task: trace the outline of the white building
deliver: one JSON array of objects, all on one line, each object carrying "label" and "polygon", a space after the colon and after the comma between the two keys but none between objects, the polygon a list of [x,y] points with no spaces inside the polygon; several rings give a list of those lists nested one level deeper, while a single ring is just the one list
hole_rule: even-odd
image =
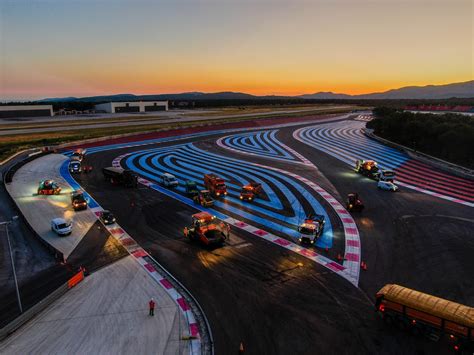
[{"label": "white building", "polygon": [[101,104],[95,105],[95,111],[104,111],[108,113],[138,112],[145,112],[164,111],[168,111],[168,101],[143,101],[138,102],[112,102]]},{"label": "white building", "polygon": [[16,105],[14,106],[0,106],[0,118],[28,117],[40,117],[49,116],[49,117],[53,116],[53,105]]}]

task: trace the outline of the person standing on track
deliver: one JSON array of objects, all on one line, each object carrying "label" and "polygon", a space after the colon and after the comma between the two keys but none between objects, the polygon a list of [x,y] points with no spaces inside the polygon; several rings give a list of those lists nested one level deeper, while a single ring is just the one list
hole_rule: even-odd
[{"label": "person standing on track", "polygon": [[155,303],[154,298],[151,298],[149,302],[149,316],[154,316]]}]

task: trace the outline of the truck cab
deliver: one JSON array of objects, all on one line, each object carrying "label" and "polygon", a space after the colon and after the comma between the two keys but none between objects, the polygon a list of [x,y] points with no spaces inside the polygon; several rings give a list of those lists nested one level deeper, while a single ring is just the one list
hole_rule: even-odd
[{"label": "truck cab", "polygon": [[325,221],[325,217],[322,215],[312,215],[307,217],[303,223],[298,227],[298,231],[300,234],[299,238],[299,242],[303,243],[314,244],[318,238],[322,235],[324,229]]},{"label": "truck cab", "polygon": [[87,208],[87,201],[82,191],[78,190],[76,190],[71,193],[71,201],[73,208],[75,211],[88,209]]},{"label": "truck cab", "polygon": [[74,173],[79,173],[82,171],[81,162],[78,160],[71,160],[69,163],[68,168],[69,172],[73,174]]},{"label": "truck cab", "polygon": [[178,186],[179,185],[178,181],[174,175],[168,173],[164,173],[159,177],[160,184],[166,187],[170,187],[174,188]]},{"label": "truck cab", "polygon": [[225,227],[223,222],[219,222],[216,217],[206,212],[201,212],[196,214],[192,215],[192,221],[191,226],[184,229],[184,235],[191,240],[198,241],[203,244],[207,246],[222,246],[225,241],[227,237],[225,233]]},{"label": "truck cab", "polygon": [[72,154],[71,159],[77,159],[78,161],[82,161],[86,153],[86,149],[78,148],[80,149],[76,149]]},{"label": "truck cab", "polygon": [[255,200],[256,197],[261,194],[262,190],[262,187],[260,183],[252,182],[248,184],[243,186],[240,195],[240,199],[244,201],[250,201]]},{"label": "truck cab", "polygon": [[223,179],[219,177],[214,174],[205,174],[204,177],[204,185],[210,192],[213,197],[217,197],[226,196],[227,194],[227,188]]},{"label": "truck cab", "polygon": [[358,159],[357,161],[356,159],[355,171],[358,173],[368,177],[372,179],[374,179],[378,180],[380,174],[379,169],[377,162],[376,162],[372,160],[366,160]]},{"label": "truck cab", "polygon": [[347,197],[346,207],[348,211],[361,211],[364,209],[364,205],[359,197],[358,193],[349,193]]}]

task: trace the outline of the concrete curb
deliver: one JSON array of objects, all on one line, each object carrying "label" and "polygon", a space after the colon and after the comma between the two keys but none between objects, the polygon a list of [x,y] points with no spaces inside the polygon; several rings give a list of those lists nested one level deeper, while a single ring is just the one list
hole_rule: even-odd
[{"label": "concrete curb", "polygon": [[[167,270],[159,263],[147,252],[118,224],[114,224],[105,226],[108,231],[127,251],[133,258],[168,294],[179,307],[188,324],[191,355],[206,354],[214,355],[214,341],[209,323],[201,306],[188,290]],[[73,189],[80,188],[85,191],[73,178],[67,169],[63,172],[69,176],[63,176]],[[89,195],[94,207],[91,207],[92,213],[93,211],[98,219],[103,208]]]},{"label": "concrete curb", "polygon": [[29,151],[34,151],[39,149],[37,148],[28,148],[30,149],[25,149],[17,152],[0,162],[0,166],[3,166],[18,156]]},{"label": "concrete curb", "polygon": [[380,137],[374,134],[372,129],[362,129],[363,134],[369,138],[406,153],[412,158],[433,166],[457,176],[472,180],[474,180],[474,170],[469,169],[446,161],[429,155],[424,153],[418,152],[410,148],[393,142]]}]

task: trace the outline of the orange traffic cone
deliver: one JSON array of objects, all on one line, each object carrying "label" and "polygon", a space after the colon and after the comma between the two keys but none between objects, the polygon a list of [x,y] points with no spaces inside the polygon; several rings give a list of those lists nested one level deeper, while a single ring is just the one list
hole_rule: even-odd
[{"label": "orange traffic cone", "polygon": [[244,353],[244,349],[243,342],[241,342],[239,348],[239,354],[243,354]]}]

